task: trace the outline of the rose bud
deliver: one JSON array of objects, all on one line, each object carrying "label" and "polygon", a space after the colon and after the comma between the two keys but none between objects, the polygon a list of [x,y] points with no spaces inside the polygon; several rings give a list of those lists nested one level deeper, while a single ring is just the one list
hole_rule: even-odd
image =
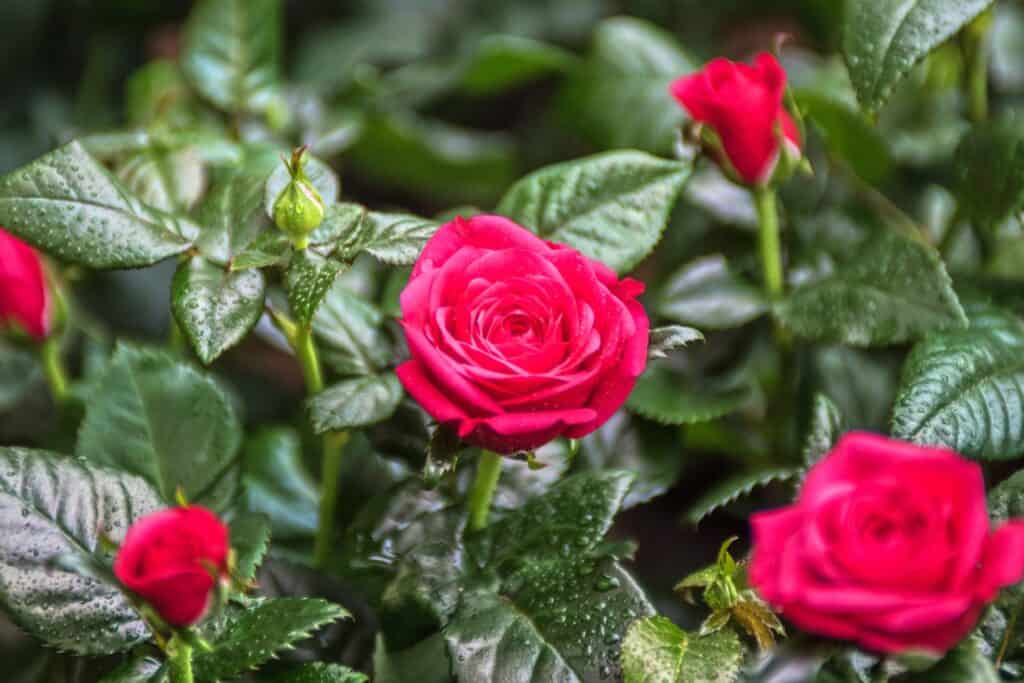
[{"label": "rose bud", "polygon": [[51,332],[51,297],[42,262],[38,254],[29,246],[0,228],[0,328],[12,328],[38,342],[44,341]]},{"label": "rose bud", "polygon": [[167,624],[176,627],[187,627],[199,622],[208,611],[216,583],[228,574],[229,532],[224,523],[212,512],[198,505],[164,510],[142,517],[130,527],[114,563],[114,573],[124,586],[149,604]]},{"label": "rose bud", "polygon": [[310,233],[318,227],[324,220],[326,209],[324,201],[305,172],[305,148],[299,148],[293,154],[292,159],[285,164],[291,176],[291,180],[278,196],[273,205],[273,216],[276,226],[289,236],[296,248],[303,249],[307,246]]},{"label": "rose bud", "polygon": [[773,55],[762,52],[753,66],[720,58],[712,60],[702,71],[676,80],[671,86],[670,91],[696,122],[703,124],[713,132],[711,147],[716,150],[719,163],[727,174],[739,183],[754,186],[765,185],[772,180],[781,157],[786,156],[789,169],[801,158],[801,137],[795,122],[783,105],[787,75]]},{"label": "rose bud", "polygon": [[396,369],[402,384],[430,415],[470,444],[504,454],[533,449],[559,436],[578,438],[595,431],[623,404],[646,365],[649,323],[643,308],[636,300],[644,285],[632,279],[619,280],[612,270],[573,249],[546,241],[507,219],[489,214],[444,224],[425,247],[400,298],[403,326],[412,358]]},{"label": "rose bud", "polygon": [[1024,521],[1013,520],[991,531],[981,467],[948,450],[919,446],[865,433],[850,433],[843,437],[828,456],[811,469],[794,505],[753,516],[754,550],[748,577],[755,589],[787,619],[803,630],[838,639],[853,641],[866,649],[882,653],[926,652],[938,655],[952,648],[970,632],[983,609],[1003,588],[1024,578]]}]

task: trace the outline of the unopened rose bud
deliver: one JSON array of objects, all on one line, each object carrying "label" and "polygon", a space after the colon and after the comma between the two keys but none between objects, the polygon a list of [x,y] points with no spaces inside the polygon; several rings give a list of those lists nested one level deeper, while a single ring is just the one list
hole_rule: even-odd
[{"label": "unopened rose bud", "polygon": [[297,249],[307,248],[309,234],[323,222],[325,214],[325,203],[305,172],[305,147],[295,151],[290,162],[285,162],[291,177],[290,181],[275,200],[273,208],[273,217],[276,225],[289,236]]},{"label": "unopened rose bud", "polygon": [[40,257],[31,247],[0,228],[0,331],[9,331],[19,335],[26,335],[36,342],[43,342],[53,331],[52,297]]}]

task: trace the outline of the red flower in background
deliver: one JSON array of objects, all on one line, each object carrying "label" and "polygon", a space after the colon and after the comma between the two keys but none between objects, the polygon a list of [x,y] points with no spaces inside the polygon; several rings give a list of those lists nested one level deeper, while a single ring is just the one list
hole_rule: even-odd
[{"label": "red flower in background", "polygon": [[50,294],[40,257],[30,246],[0,228],[0,328],[16,326],[39,342],[44,340],[50,332]]},{"label": "red flower in background", "polygon": [[398,367],[397,374],[408,392],[439,422],[454,428],[462,440],[504,454],[536,448],[559,436],[578,438],[596,430],[623,404],[646,365],[649,319],[636,299],[644,285],[632,279],[620,279],[608,267],[568,247],[547,242],[509,220],[498,216],[481,215],[443,225],[426,245],[401,296],[402,320],[412,359]]},{"label": "red flower in background", "polygon": [[981,468],[948,450],[922,447],[869,434],[855,432],[844,436],[826,458],[812,468],[794,505],[753,516],[754,547],[749,579],[763,598],[781,610],[782,615],[802,629],[838,639],[854,641],[870,650],[888,653],[922,650],[943,653],[954,646],[971,631],[985,605],[996,597],[1000,589],[1024,578],[1024,521],[1011,521],[991,531]]},{"label": "red flower in background", "polygon": [[773,55],[762,52],[753,65],[732,62],[723,58],[713,59],[702,71],[678,79],[671,85],[671,93],[687,110],[693,119],[712,128],[720,140],[723,153],[739,178],[748,185],[762,185],[770,180],[779,159],[783,140],[795,157],[800,157],[801,143],[800,134],[792,118],[782,105],[787,75]]},{"label": "red flower in background", "polygon": [[229,530],[213,512],[199,506],[166,509],[143,517],[130,527],[114,564],[115,575],[130,590],[146,601],[170,626],[183,627],[197,623],[206,615],[218,575],[224,575],[228,572]]}]

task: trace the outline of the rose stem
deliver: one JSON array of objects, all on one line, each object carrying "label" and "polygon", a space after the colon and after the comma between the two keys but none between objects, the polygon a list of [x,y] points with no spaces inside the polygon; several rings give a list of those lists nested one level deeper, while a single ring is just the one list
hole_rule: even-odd
[{"label": "rose stem", "polygon": [[54,399],[59,405],[65,401],[68,391],[68,381],[61,356],[59,339],[55,336],[51,336],[43,342],[39,349],[39,354],[44,374]]},{"label": "rose stem", "polygon": [[770,187],[757,187],[753,191],[760,227],[759,239],[764,281],[765,293],[771,302],[781,297],[784,285],[779,232],[779,226],[775,192]]},{"label": "rose stem", "polygon": [[502,456],[487,450],[483,450],[480,456],[474,481],[470,490],[468,502],[469,510],[469,528],[473,531],[479,531],[486,527],[492,501],[501,472]]},{"label": "rose stem", "polygon": [[169,644],[167,652],[170,669],[170,683],[194,683],[192,664],[192,657],[193,649],[191,644],[187,643],[185,639],[175,634]]},{"label": "rose stem", "polygon": [[1024,607],[1024,602],[1013,611],[1009,622],[1004,632],[1004,634],[995,662],[995,666],[998,670],[1006,656],[1017,622]]},{"label": "rose stem", "polygon": [[[321,483],[317,531],[314,543],[314,565],[323,568],[329,556],[334,530],[334,520],[337,506],[338,482],[344,449],[350,436],[346,431],[326,433],[323,439],[321,467]],[[311,325],[298,325],[281,313],[271,310],[271,316],[277,326],[287,338],[295,353],[303,373],[308,395],[314,396],[324,389],[320,360],[314,343]]]},{"label": "rose stem", "polygon": [[964,87],[968,103],[968,116],[972,123],[982,123],[988,119],[988,69],[989,65],[988,36],[989,28],[992,22],[992,10],[987,10],[969,24],[962,35],[961,41],[966,67]]}]

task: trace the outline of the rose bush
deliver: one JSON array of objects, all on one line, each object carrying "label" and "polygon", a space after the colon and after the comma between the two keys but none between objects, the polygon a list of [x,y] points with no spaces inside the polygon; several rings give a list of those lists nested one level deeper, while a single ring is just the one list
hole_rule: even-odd
[{"label": "rose bush", "polygon": [[634,279],[620,279],[606,266],[562,245],[546,242],[501,216],[480,215],[447,223],[428,241],[401,296],[402,323],[412,358],[396,370],[407,391],[440,423],[450,427],[465,441],[502,454],[534,449],[559,436],[579,438],[596,430],[623,404],[646,365],[649,319],[637,299],[644,286]]},{"label": "rose bush", "polygon": [[216,583],[227,577],[230,544],[228,528],[213,512],[198,506],[162,510],[139,519],[129,529],[113,566],[114,573],[125,586],[153,608],[166,623],[177,627],[190,626],[201,620],[209,608]]},{"label": "rose bush", "polygon": [[981,468],[948,450],[922,447],[866,433],[845,434],[828,455],[810,470],[794,505],[752,516],[754,548],[750,570],[750,582],[784,617],[801,628],[830,637],[855,641],[870,650],[893,653],[914,651],[947,652],[970,632],[984,607],[996,597],[1000,589],[1024,579],[1024,521],[1010,521],[991,531]]}]

